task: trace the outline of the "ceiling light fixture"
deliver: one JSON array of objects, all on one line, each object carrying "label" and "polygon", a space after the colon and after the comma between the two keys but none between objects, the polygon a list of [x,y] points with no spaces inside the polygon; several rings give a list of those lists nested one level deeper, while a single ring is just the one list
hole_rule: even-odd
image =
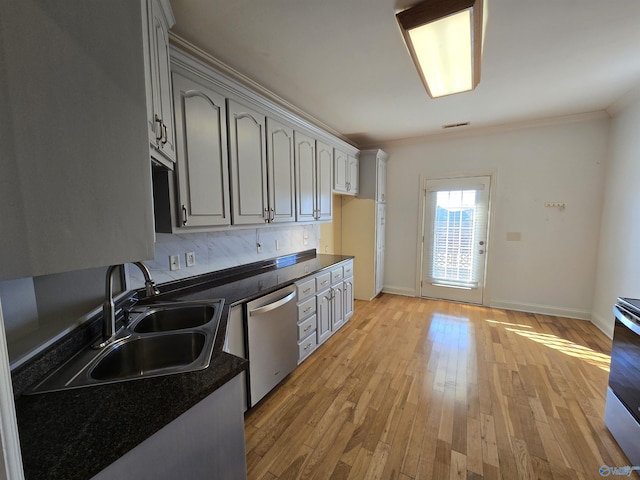
[{"label": "ceiling light fixture", "polygon": [[483,41],[486,16],[483,11],[487,0],[427,0],[397,14],[396,17],[411,56],[429,95],[434,98],[472,90],[478,85],[480,78]]}]

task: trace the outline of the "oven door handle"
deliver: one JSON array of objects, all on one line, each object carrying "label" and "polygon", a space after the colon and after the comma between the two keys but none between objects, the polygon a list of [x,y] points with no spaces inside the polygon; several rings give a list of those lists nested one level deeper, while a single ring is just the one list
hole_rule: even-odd
[{"label": "oven door handle", "polygon": [[629,312],[625,309],[617,305],[614,305],[613,309],[615,317],[628,328],[638,335],[640,335],[640,325],[634,320],[635,316],[634,316]]}]

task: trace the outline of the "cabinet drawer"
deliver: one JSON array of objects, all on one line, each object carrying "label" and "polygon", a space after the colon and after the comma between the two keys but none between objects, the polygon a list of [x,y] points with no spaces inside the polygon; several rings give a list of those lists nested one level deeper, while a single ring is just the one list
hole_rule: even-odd
[{"label": "cabinet drawer", "polygon": [[[304,339],[316,331],[317,325],[316,315],[315,314],[310,317],[302,322],[298,326],[298,341]],[[313,335],[315,340],[316,335]]]},{"label": "cabinet drawer", "polygon": [[315,278],[313,278],[297,284],[297,290],[298,302],[300,302],[311,296],[315,294],[316,290]]},{"label": "cabinet drawer", "polygon": [[315,296],[303,302],[298,305],[298,320],[302,320],[310,315],[316,311],[316,300]]},{"label": "cabinet drawer", "polygon": [[331,271],[331,284],[334,284],[342,280],[344,275],[343,274],[343,266],[336,268]]},{"label": "cabinet drawer", "polygon": [[331,272],[328,272],[321,274],[316,277],[316,291],[319,292],[329,287],[331,283]]},{"label": "cabinet drawer", "polygon": [[317,342],[316,335],[311,335],[306,338],[298,344],[299,348],[299,362],[300,362],[310,355],[317,347]]},{"label": "cabinet drawer", "polygon": [[353,261],[348,261],[343,267],[344,278],[348,278],[352,276],[353,276]]}]

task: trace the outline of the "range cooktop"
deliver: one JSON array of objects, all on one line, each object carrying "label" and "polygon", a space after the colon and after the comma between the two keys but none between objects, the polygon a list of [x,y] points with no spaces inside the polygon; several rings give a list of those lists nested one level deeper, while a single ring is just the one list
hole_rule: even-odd
[{"label": "range cooktop", "polygon": [[620,304],[639,316],[640,316],[640,299],[636,299],[619,297],[617,300],[617,303]]}]

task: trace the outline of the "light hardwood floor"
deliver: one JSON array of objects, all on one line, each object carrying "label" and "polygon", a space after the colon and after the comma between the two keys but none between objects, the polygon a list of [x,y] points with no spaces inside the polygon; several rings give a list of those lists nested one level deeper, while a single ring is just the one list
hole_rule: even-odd
[{"label": "light hardwood floor", "polygon": [[383,294],[371,302],[356,301],[354,317],[244,418],[249,480],[274,479],[498,479],[598,479],[600,465],[623,466],[630,465],[603,423],[604,400],[608,376],[610,340],[589,322],[543,315],[514,312],[467,305]]}]

